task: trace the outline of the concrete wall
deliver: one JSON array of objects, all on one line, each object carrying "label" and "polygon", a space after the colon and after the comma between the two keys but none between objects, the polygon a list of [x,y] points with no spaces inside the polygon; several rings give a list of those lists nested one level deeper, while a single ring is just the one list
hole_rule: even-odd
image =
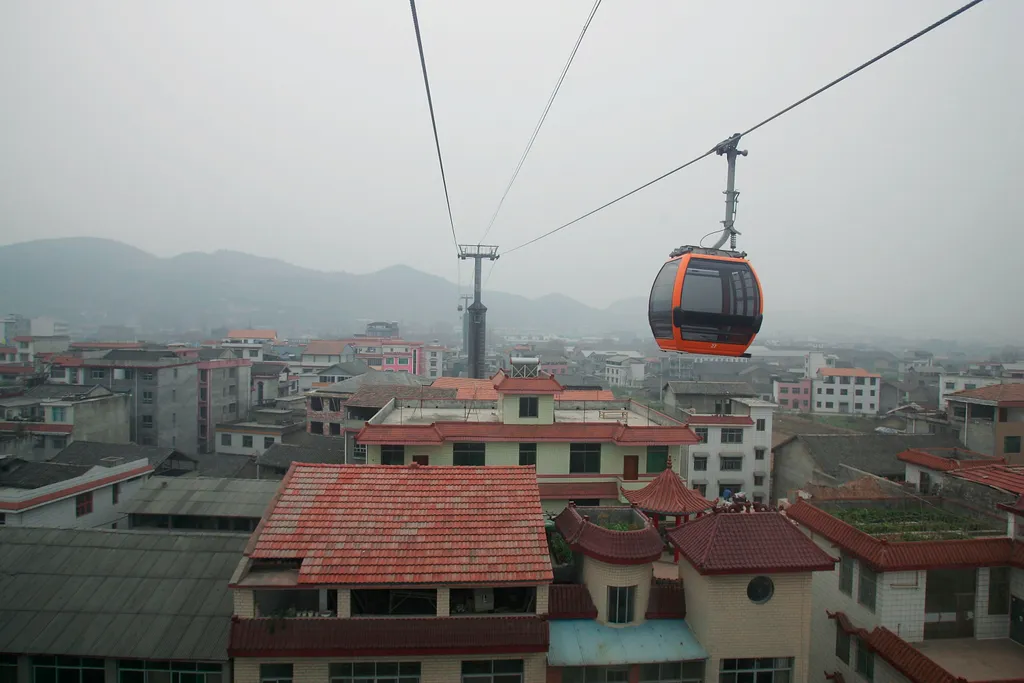
[{"label": "concrete wall", "polygon": [[6,512],[6,526],[21,526],[68,528],[111,528],[116,523],[120,529],[128,529],[127,514],[123,511],[125,505],[139,490],[147,477],[141,476],[119,483],[118,504],[113,503],[113,484],[108,484],[93,490],[93,512],[81,517],[76,517],[76,496],[72,495],[20,512]]},{"label": "concrete wall", "polygon": [[806,683],[819,680],[820,669],[808,666],[811,639],[812,577],[810,573],[770,575],[775,587],[773,597],[764,604],[751,603],[746,594],[747,586],[753,575],[702,576],[687,561],[681,561],[679,571],[684,584],[688,625],[709,654],[705,675],[706,681],[718,681],[720,661],[728,658],[794,657],[793,683]]},{"label": "concrete wall", "polygon": [[[653,575],[653,564],[631,565],[622,565],[605,563],[584,555],[582,577],[598,613],[597,621],[612,626],[627,626],[643,623],[649,602],[650,588]],[[636,586],[634,610],[634,621],[629,624],[608,624],[608,587],[619,587]]]},{"label": "concrete wall", "polygon": [[[216,453],[250,455],[257,454],[261,455],[275,443],[282,443],[282,437],[281,433],[276,433],[261,431],[256,428],[249,430],[238,428],[231,431],[222,430],[217,433],[215,448]],[[245,436],[251,436],[253,446],[247,447],[243,445]],[[230,440],[229,444],[224,443],[225,438]],[[264,439],[271,439],[272,443],[267,443]]]},{"label": "concrete wall", "polygon": [[208,369],[209,410],[208,431],[211,435],[211,450],[219,450],[220,437],[216,430],[216,423],[243,420],[248,417],[252,402],[251,381],[251,364],[228,367],[214,367]]},{"label": "concrete wall", "polygon": [[538,417],[534,418],[519,417],[519,395],[504,396],[500,401],[503,424],[553,424],[554,420],[555,401],[553,395],[538,395]]},{"label": "concrete wall", "polygon": [[124,444],[130,442],[131,406],[131,397],[125,394],[117,394],[99,399],[92,399],[76,403],[68,411],[74,411],[74,421],[73,440]]},{"label": "concrete wall", "polygon": [[[512,654],[496,654],[491,656],[469,655],[455,655],[431,657],[398,657],[384,656],[368,658],[344,658],[344,662],[373,661],[417,661],[421,663],[421,673],[420,682],[425,683],[454,683],[461,680],[461,661],[497,659],[522,659],[524,663],[524,683],[545,683],[546,675],[546,653],[529,653],[520,655]],[[293,683],[328,683],[329,663],[340,661],[338,658],[296,659],[256,659],[240,657],[234,660],[234,683],[259,683],[259,664],[264,663],[291,663],[293,667]]]}]

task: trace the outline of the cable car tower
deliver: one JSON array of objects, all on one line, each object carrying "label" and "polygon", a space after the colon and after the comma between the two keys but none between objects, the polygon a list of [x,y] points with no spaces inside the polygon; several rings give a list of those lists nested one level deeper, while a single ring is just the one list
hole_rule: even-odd
[{"label": "cable car tower", "polygon": [[485,378],[486,334],[486,314],[487,308],[481,303],[481,294],[482,260],[487,259],[495,262],[499,257],[497,245],[459,245],[459,258],[463,260],[474,259],[474,294],[473,303],[468,306],[469,321],[468,342],[468,377],[479,379]]}]

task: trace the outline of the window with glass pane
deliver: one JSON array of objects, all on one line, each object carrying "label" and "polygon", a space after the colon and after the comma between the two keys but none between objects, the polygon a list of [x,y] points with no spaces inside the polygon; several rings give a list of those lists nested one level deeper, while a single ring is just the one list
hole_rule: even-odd
[{"label": "window with glass pane", "polygon": [[417,662],[345,662],[343,663],[330,663],[329,668],[329,677],[330,683],[420,683],[421,664]]},{"label": "window with glass pane", "polygon": [[841,552],[841,557],[839,565],[839,587],[842,592],[848,595],[852,595],[854,562],[854,559],[844,552]]},{"label": "window with glass pane", "polygon": [[524,397],[519,398],[519,417],[524,418],[535,418],[539,416],[539,397]]},{"label": "window with glass pane", "polygon": [[260,683],[292,683],[293,677],[293,665],[290,663],[276,663],[272,664],[260,664]]},{"label": "window with glass pane", "polygon": [[381,445],[381,465],[405,465],[405,456],[404,445]]},{"label": "window with glass pane", "polygon": [[523,683],[523,660],[510,660],[485,660],[463,661],[461,665],[461,683]]},{"label": "window with glass pane", "polygon": [[524,466],[531,465],[536,466],[537,444],[535,443],[519,443],[519,465]]},{"label": "window with glass pane", "polygon": [[639,679],[640,683],[702,683],[704,679],[705,667],[704,661],[674,662],[668,662],[657,664],[646,664],[640,665],[640,674]]},{"label": "window with glass pane", "polygon": [[862,640],[857,638],[856,670],[868,683],[872,683],[874,678],[874,655],[866,646]]},{"label": "window with glass pane", "polygon": [[783,683],[789,683],[792,679],[793,657],[773,658],[768,658],[755,658],[725,659],[721,660],[719,683]]},{"label": "window with glass pane", "polygon": [[595,667],[562,667],[562,683],[629,683],[629,668],[625,666]]},{"label": "window with glass pane", "polygon": [[647,446],[647,454],[646,473],[660,473],[668,468],[668,446]]},{"label": "window with glass pane", "polygon": [[571,443],[569,448],[570,452],[570,473],[600,473],[601,469],[601,443]]},{"label": "window with glass pane", "polygon": [[988,615],[1006,615],[1010,613],[1010,567],[990,567],[989,572]]},{"label": "window with glass pane", "polygon": [[708,440],[708,427],[695,427],[694,430],[695,435],[698,437],[701,443],[706,443]]},{"label": "window with glass pane", "polygon": [[636,586],[617,587],[611,586],[608,589],[608,621],[611,623],[631,623],[634,619],[634,607]]},{"label": "window with glass pane", "polygon": [[861,562],[860,565],[860,574],[858,588],[858,602],[874,612],[876,604],[877,582],[877,574]]},{"label": "window with glass pane", "polygon": [[118,683],[222,683],[223,666],[216,663],[127,660],[119,660],[117,664],[118,674]]},{"label": "window with glass pane", "polygon": [[485,450],[486,448],[484,443],[455,443],[453,446],[453,464],[457,466],[485,466]]},{"label": "window with glass pane", "polygon": [[59,657],[32,657],[32,683],[105,683],[104,659],[100,659],[57,656]]},{"label": "window with glass pane", "polygon": [[836,636],[835,655],[842,661],[848,664],[850,661],[850,636],[841,626],[838,620],[835,620]]},{"label": "window with glass pane", "polygon": [[17,683],[18,679],[17,662],[17,655],[12,655],[0,654],[0,683]]}]

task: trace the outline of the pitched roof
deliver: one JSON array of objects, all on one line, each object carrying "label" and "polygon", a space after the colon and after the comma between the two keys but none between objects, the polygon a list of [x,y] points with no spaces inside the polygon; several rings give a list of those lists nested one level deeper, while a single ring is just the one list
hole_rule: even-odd
[{"label": "pitched roof", "polygon": [[724,426],[750,426],[754,425],[754,421],[748,416],[736,415],[708,415],[694,414],[687,417],[685,422],[689,425],[703,426],[707,425]]},{"label": "pitched roof", "polygon": [[822,377],[832,376],[843,377],[864,377],[866,378],[873,377],[877,378],[882,376],[880,374],[871,372],[861,368],[839,368],[826,367],[818,369],[818,375]]},{"label": "pitched roof", "polygon": [[512,653],[547,652],[549,645],[548,621],[542,616],[527,616],[441,617],[417,618],[299,619],[288,619],[285,627],[274,629],[272,619],[245,619],[232,622],[229,654],[233,657],[353,657]]},{"label": "pitched roof", "polygon": [[228,629],[234,605],[227,585],[245,544],[245,536],[226,534],[182,534],[164,531],[157,532],[0,527],[0,626],[0,652],[134,659],[227,661]]},{"label": "pitched roof", "polygon": [[[642,564],[652,562],[660,557],[665,546],[659,533],[646,517],[633,508],[611,507],[578,507],[571,504],[555,518],[556,527],[574,551],[579,551],[595,559],[614,564]],[[607,516],[611,519],[621,517],[642,525],[638,529],[621,531],[604,527],[589,520],[592,515]]]},{"label": "pitched roof", "polygon": [[994,464],[1005,464],[1004,459],[960,448],[934,449],[910,449],[897,455],[898,459],[904,462],[944,472],[988,466]]},{"label": "pitched roof", "polygon": [[34,365],[28,364],[0,364],[0,375],[24,375],[35,374],[37,371]]},{"label": "pitched roof", "polygon": [[618,485],[614,482],[572,482],[568,483],[539,483],[539,490],[541,500],[571,500],[600,499],[611,499],[618,500],[619,494]]},{"label": "pitched roof", "polygon": [[[441,377],[434,380],[431,386],[436,388],[455,389],[457,393],[456,398],[461,400],[493,401],[499,399],[499,394],[491,380],[456,377]],[[555,393],[555,401],[613,401],[617,399],[611,390],[588,389],[576,390],[563,388]],[[561,383],[560,376],[554,378]]]},{"label": "pitched roof", "polygon": [[294,463],[333,464],[343,464],[345,457],[344,452],[345,444],[344,439],[337,437],[322,437],[326,440],[318,445],[301,445],[276,443],[256,458],[260,466],[268,466],[280,469],[286,469]]},{"label": "pitched roof", "polygon": [[22,460],[17,458],[0,459],[0,488],[10,488],[31,490],[69,480],[83,475],[89,471],[92,467]]},{"label": "pitched roof", "polygon": [[228,332],[225,338],[256,339],[268,339],[277,340],[277,331],[272,329],[233,329]]},{"label": "pitched roof", "polygon": [[556,394],[562,391],[563,387],[551,375],[545,374],[535,377],[511,377],[500,371],[492,380],[496,391],[500,394]]},{"label": "pitched roof", "polygon": [[254,362],[251,367],[251,375],[254,377],[277,377],[288,368],[287,363],[281,362],[275,362],[264,361],[260,362]]},{"label": "pitched roof", "polygon": [[956,437],[942,435],[920,434],[800,434],[774,448],[776,457],[793,443],[801,444],[814,460],[820,470],[831,476],[839,475],[841,465],[846,465],[880,476],[904,476],[906,466],[897,458],[898,454],[911,449],[954,448],[963,446]]},{"label": "pitched roof", "polygon": [[256,477],[255,466],[250,455],[238,454],[210,453],[200,453],[189,456],[197,462],[196,472],[200,477],[250,479]]},{"label": "pitched roof", "polygon": [[352,377],[363,374],[371,370],[371,367],[362,360],[357,359],[352,361],[346,361],[335,363],[325,368],[320,369],[315,372],[319,376],[344,375]]},{"label": "pitched roof", "polygon": [[1024,495],[1020,495],[1012,505],[1001,503],[997,504],[998,508],[1012,513],[1018,516],[1024,516]]},{"label": "pitched roof", "polygon": [[993,464],[993,465],[951,472],[955,477],[996,488],[1018,495],[1024,495],[1024,466],[1014,465]]},{"label": "pitched roof", "polygon": [[131,514],[176,515],[255,518],[260,518],[277,489],[280,482],[263,480],[198,477],[153,477],[144,482],[125,506],[125,511]]},{"label": "pitched roof", "polygon": [[441,444],[447,442],[560,442],[600,443],[610,442],[618,444],[643,445],[688,445],[700,442],[693,431],[685,426],[630,426],[617,423],[558,423],[541,425],[511,424],[492,422],[437,422],[425,425],[365,424],[355,438],[362,444]]},{"label": "pitched roof", "polygon": [[363,385],[346,402],[346,406],[372,408],[382,408],[393,399],[433,400],[442,399],[456,399],[457,390],[449,389],[428,386],[377,385]]},{"label": "pitched roof", "polygon": [[827,539],[846,552],[864,561],[876,571],[896,571],[951,568],[963,568],[1008,565],[1024,567],[1024,544],[1004,537],[927,541],[884,541],[857,529],[804,500],[799,501],[786,509],[786,516]]},{"label": "pitched roof", "polygon": [[49,459],[47,462],[74,465],[113,467],[144,458],[156,469],[171,457],[195,461],[192,457],[187,456],[173,448],[154,446],[144,446],[133,444],[119,444],[89,441],[74,441]]},{"label": "pitched roof", "polygon": [[345,347],[349,345],[345,340],[310,340],[302,352],[303,355],[341,355],[344,351]]},{"label": "pitched roof", "polygon": [[317,393],[321,392],[343,394],[353,394],[365,385],[394,385],[419,386],[429,384],[429,380],[406,372],[387,372],[370,369],[366,372],[335,383],[327,387],[319,388]]},{"label": "pitched roof", "polygon": [[548,590],[548,618],[553,619],[596,619],[598,614],[587,587],[583,584],[551,584]]},{"label": "pitched roof", "polygon": [[351,585],[496,583],[501,584],[550,584],[552,573],[534,467],[472,467],[340,465],[308,465],[295,463],[291,467],[274,502],[252,538],[247,554],[254,559],[300,559],[299,583]]},{"label": "pitched roof", "polygon": [[78,385],[52,384],[46,383],[27,388],[23,393],[23,397],[27,398],[45,400],[49,399],[82,400],[86,398],[110,395],[114,393],[102,385],[84,386]]},{"label": "pitched roof", "polygon": [[666,383],[669,392],[678,395],[734,396],[745,397],[754,397],[759,396],[747,382],[717,382],[695,381],[671,381]]},{"label": "pitched roof", "polygon": [[776,512],[724,513],[709,514],[671,529],[667,533],[669,539],[700,574],[737,574],[832,571],[836,560],[823,551],[782,514]]},{"label": "pitched roof", "polygon": [[652,581],[646,615],[646,619],[683,619],[686,615],[685,590],[681,579],[667,579],[655,577]]},{"label": "pitched roof", "polygon": [[828,613],[829,618],[836,620],[839,627],[847,633],[858,637],[869,649],[877,654],[912,683],[966,683],[965,679],[956,677],[901,638],[884,627],[877,627],[871,631],[853,626],[843,612]]},{"label": "pitched roof", "polygon": [[668,467],[643,488],[633,491],[622,489],[623,496],[630,502],[637,505],[642,510],[658,514],[679,515],[707,511],[713,504],[696,491],[687,487],[685,481],[674,471]]},{"label": "pitched roof", "polygon": [[107,352],[102,358],[109,361],[148,361],[167,360],[172,359],[177,360],[179,357],[175,352],[167,349],[114,349]]},{"label": "pitched roof", "polygon": [[1024,405],[1024,383],[1013,382],[1011,383],[999,384],[951,393],[945,395],[946,400],[968,399],[998,404],[1011,403]]}]

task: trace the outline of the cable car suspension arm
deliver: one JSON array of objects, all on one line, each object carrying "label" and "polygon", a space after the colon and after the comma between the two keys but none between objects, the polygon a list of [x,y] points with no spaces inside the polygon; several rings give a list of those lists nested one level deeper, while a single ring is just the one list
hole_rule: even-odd
[{"label": "cable car suspension arm", "polygon": [[738,144],[743,134],[737,133],[715,146],[713,150],[717,155],[726,155],[727,165],[727,174],[726,205],[725,219],[722,223],[723,229],[719,238],[711,249],[721,249],[726,242],[730,241],[730,249],[736,250],[736,238],[739,233],[734,227],[736,212],[736,208],[739,192],[735,188],[736,156],[747,156],[747,150],[738,150]]}]

